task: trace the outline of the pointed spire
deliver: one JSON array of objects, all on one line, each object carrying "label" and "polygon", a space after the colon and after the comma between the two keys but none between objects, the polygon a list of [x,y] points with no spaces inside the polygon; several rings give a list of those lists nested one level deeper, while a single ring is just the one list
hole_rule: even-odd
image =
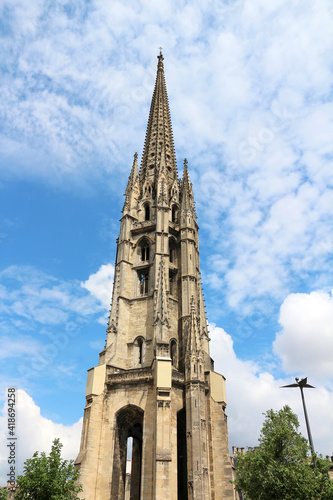
[{"label": "pointed spire", "polygon": [[130,209],[130,197],[133,187],[135,183],[139,178],[138,165],[137,159],[139,154],[135,153],[132,167],[127,186],[125,194],[125,201],[124,203],[123,212]]},{"label": "pointed spire", "polygon": [[188,190],[192,193],[192,183],[191,185],[188,169],[188,162],[186,158],[184,159],[183,178],[183,186],[186,186]]},{"label": "pointed spire", "polygon": [[154,323],[155,325],[159,323],[168,327],[169,327],[169,322],[168,307],[166,289],[165,271],[165,267],[164,258],[162,257],[160,261],[158,276],[157,288],[157,292],[155,300]]},{"label": "pointed spire", "polygon": [[138,167],[138,160],[137,162],[138,157],[138,153],[136,152],[135,151],[131,172],[129,177],[129,181],[128,185],[130,184],[132,188],[134,183],[139,176]]},{"label": "pointed spire", "polygon": [[152,174],[158,177],[161,158],[163,152],[167,171],[169,185],[177,176],[177,170],[170,113],[164,73],[163,56],[161,50],[158,56],[157,75],[150,110],[141,167],[140,178],[142,183],[148,175]]},{"label": "pointed spire", "polygon": [[189,209],[195,219],[196,217],[195,203],[194,200],[192,186],[189,175],[187,159],[185,157],[184,162],[184,166],[182,183],[181,188],[181,195],[182,199],[181,204],[181,209],[182,213],[187,213]]}]

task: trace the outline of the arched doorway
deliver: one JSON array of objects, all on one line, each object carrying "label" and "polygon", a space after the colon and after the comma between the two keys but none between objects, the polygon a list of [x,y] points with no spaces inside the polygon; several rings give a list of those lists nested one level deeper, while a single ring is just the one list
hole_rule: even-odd
[{"label": "arched doorway", "polygon": [[[143,427],[143,418],[144,414],[143,410],[133,405],[129,405],[119,410],[116,416],[115,443],[112,479],[111,494],[111,500],[141,500],[140,494],[141,484],[142,441]],[[129,478],[126,479],[127,449],[129,438],[132,438],[132,448],[130,474],[130,487],[129,484]]]}]

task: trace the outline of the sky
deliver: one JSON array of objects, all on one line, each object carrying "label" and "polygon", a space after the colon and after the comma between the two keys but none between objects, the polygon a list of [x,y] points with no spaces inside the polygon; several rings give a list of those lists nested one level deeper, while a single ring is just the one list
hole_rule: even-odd
[{"label": "sky", "polygon": [[265,412],[289,404],[299,417],[301,433],[307,436],[299,391],[279,388],[305,375],[315,388],[305,392],[315,449],[324,455],[333,453],[333,108],[333,3],[329,0],[223,0],[189,1],[23,0],[2,0],[0,10],[0,371],[0,485],[5,483],[8,470],[6,440],[8,386],[17,388],[17,472],[21,474],[23,462],[37,450],[49,452],[54,437],[62,439],[64,458],[76,458],[79,447],[87,369],[98,364],[98,354],[104,345],[113,278],[116,244],[126,185],[135,152],[141,157],[156,71],[157,55],[162,47],[179,175],[187,158],[197,209],[200,244],[200,262],[215,369],[227,378],[229,446],[256,446]]}]

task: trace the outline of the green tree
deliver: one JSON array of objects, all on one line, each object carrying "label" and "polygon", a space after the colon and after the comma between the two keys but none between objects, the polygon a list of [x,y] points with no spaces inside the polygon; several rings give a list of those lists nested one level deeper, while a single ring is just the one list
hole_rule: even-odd
[{"label": "green tree", "polygon": [[32,458],[25,461],[24,468],[24,475],[17,478],[17,482],[19,490],[15,498],[17,500],[76,500],[79,498],[76,494],[82,490],[82,486],[77,482],[79,477],[79,471],[75,469],[73,461],[69,461],[61,459],[61,451],[62,445],[59,439],[54,439],[49,457],[43,452],[39,455],[36,451]]},{"label": "green tree", "polygon": [[243,492],[244,497],[249,500],[333,500],[333,482],[329,479],[328,472],[330,465],[329,461],[319,456],[315,457],[316,467],[313,466],[313,461],[308,457],[309,448],[306,440],[298,431],[299,425],[298,418],[289,407],[285,406],[282,410],[275,412],[271,410],[267,411],[259,440],[259,446],[243,455],[239,455],[237,461],[235,487]]},{"label": "green tree", "polygon": [[8,498],[8,490],[4,489],[1,488],[0,491],[0,500],[7,500]]}]

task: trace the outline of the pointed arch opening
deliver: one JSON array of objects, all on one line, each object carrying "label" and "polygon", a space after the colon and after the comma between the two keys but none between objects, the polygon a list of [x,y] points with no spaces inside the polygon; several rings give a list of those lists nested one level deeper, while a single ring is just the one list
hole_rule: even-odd
[{"label": "pointed arch opening", "polygon": [[141,260],[144,261],[149,261],[150,255],[150,248],[148,244],[146,244],[141,247]]},{"label": "pointed arch opening", "polygon": [[134,405],[128,405],[118,411],[116,415],[115,430],[115,443],[113,465],[111,489],[111,500],[141,500],[141,496],[140,492],[141,488],[142,450],[143,423],[144,413],[142,409]]},{"label": "pointed arch opening", "polygon": [[149,203],[145,203],[144,207],[144,211],[145,221],[149,221],[151,217],[150,203],[149,205]]},{"label": "pointed arch opening", "polygon": [[170,342],[170,356],[172,364],[176,369],[178,365],[178,358],[177,347],[177,343],[175,339],[172,339]]},{"label": "pointed arch opening", "polygon": [[137,267],[138,285],[138,293],[140,296],[144,296],[148,295],[149,287],[149,274],[151,254],[151,243],[145,235],[137,244],[137,255],[136,260],[138,268]]},{"label": "pointed arch opening", "polygon": [[151,255],[151,241],[145,236],[143,236],[137,243],[137,261],[139,265],[143,262],[149,262]]},{"label": "pointed arch opening", "polygon": [[134,366],[138,366],[140,367],[143,365],[144,361],[144,338],[140,336],[135,339],[134,344],[134,350],[133,354],[134,358],[133,360],[134,362]]},{"label": "pointed arch opening", "polygon": [[169,291],[170,295],[173,295],[174,291],[174,275],[173,273],[169,273]]},{"label": "pointed arch opening", "polygon": [[172,222],[176,223],[178,220],[178,207],[175,205],[173,205],[172,208],[172,215],[171,213],[172,217]]},{"label": "pointed arch opening", "polygon": [[176,242],[174,238],[169,238],[169,259],[170,263],[176,265],[177,261],[177,246]]},{"label": "pointed arch opening", "polygon": [[141,296],[145,296],[148,295],[149,285],[149,270],[147,269],[145,269],[138,272],[139,288],[139,293]]}]

